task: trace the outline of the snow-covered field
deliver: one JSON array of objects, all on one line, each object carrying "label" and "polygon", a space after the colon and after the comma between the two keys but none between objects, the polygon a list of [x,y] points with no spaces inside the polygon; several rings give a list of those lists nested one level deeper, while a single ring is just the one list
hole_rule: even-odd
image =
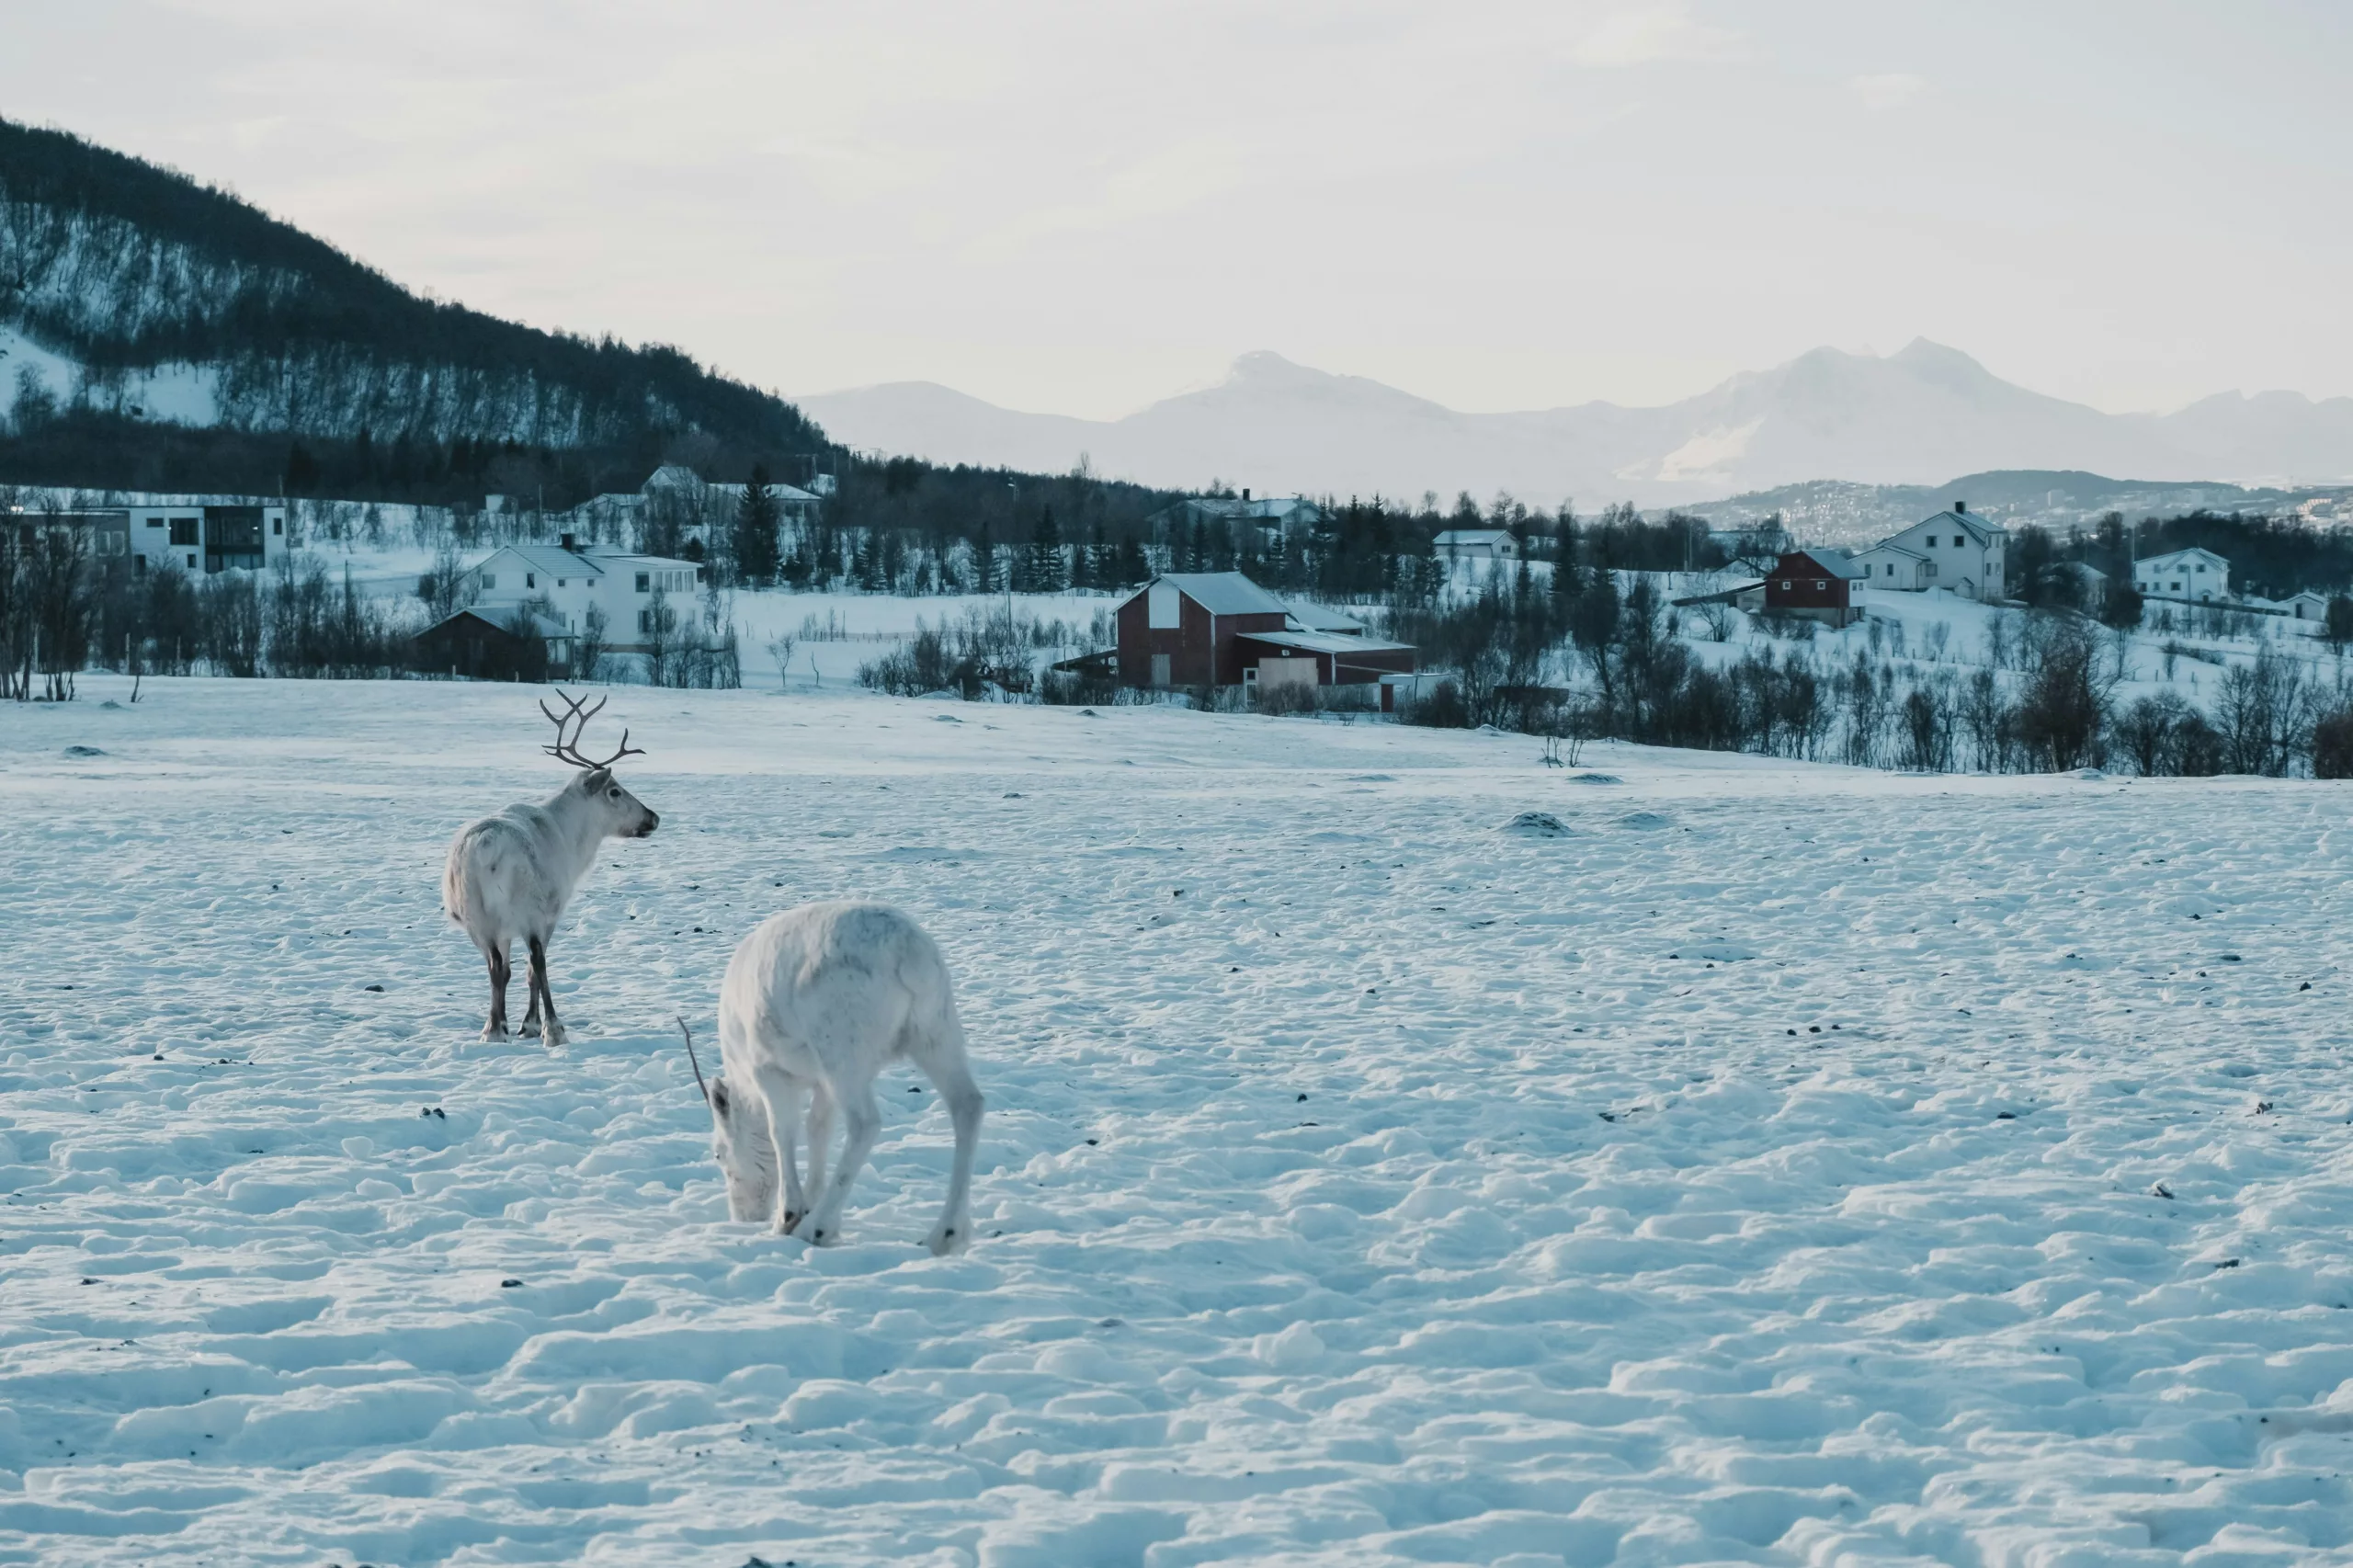
[{"label": "snow-covered field", "polygon": [[[2345,1561],[2353,1536],[2353,1088],[2346,1075],[2347,788],[2309,782],[1919,778],[1596,746],[1583,773],[1544,770],[1527,739],[1122,708],[1099,711],[622,688],[608,712],[653,753],[625,776],[665,821],[656,837],[609,846],[553,953],[572,1046],[475,1040],[487,989],[434,886],[445,839],[467,817],[557,782],[528,692],[498,687],[152,680],[135,709],[101,676],[74,705],[0,712],[0,1562],[63,1564],[1128,1564],[2155,1563]],[[941,1196],[948,1129],[927,1088],[901,1074],[841,1246],[813,1251],[729,1221],[672,1012],[709,1028],[733,941],[776,907],[842,892],[900,902],[943,942],[990,1099],[970,1254],[936,1261],[916,1247]],[[1557,817],[1562,834],[1502,829],[1526,810]]]}]

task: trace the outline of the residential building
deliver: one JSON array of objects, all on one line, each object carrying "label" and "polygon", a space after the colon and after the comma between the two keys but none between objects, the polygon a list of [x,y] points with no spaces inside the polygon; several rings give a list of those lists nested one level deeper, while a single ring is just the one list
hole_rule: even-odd
[{"label": "residential building", "polygon": [[1254,498],[1246,487],[1238,497],[1189,498],[1152,515],[1145,521],[1163,536],[1172,528],[1187,528],[1219,521],[1232,527],[1252,525],[1278,540],[1314,528],[1324,519],[1321,506],[1301,496]]},{"label": "residential building", "polygon": [[1438,533],[1433,540],[1434,550],[1439,557],[1449,560],[1506,560],[1518,558],[1521,544],[1507,529],[1449,529]]},{"label": "residential building", "polygon": [[1997,602],[2006,596],[2006,530],[1967,510],[1966,502],[1956,502],[1953,507],[1907,528],[1853,557],[1859,583],[1872,589],[1918,592],[1940,588],[1964,598]]},{"label": "residential building", "polygon": [[1385,675],[1413,672],[1416,665],[1414,647],[1369,635],[1360,623],[1327,611],[1296,608],[1238,573],[1167,574],[1157,576],[1117,608],[1117,675],[1124,684],[1140,687],[1239,686],[1250,688],[1288,682],[1307,685],[1373,685]]},{"label": "residential building", "polygon": [[603,611],[607,648],[620,654],[644,653],[657,607],[675,615],[674,627],[685,631],[695,626],[702,568],[692,561],[608,550],[583,544],[567,533],[558,546],[514,545],[503,547],[466,570],[473,608],[503,624],[517,611],[535,612],[551,628],[551,636],[576,637],[586,630],[591,608]]},{"label": "residential building", "polygon": [[1763,611],[1768,614],[1819,620],[1834,627],[1842,627],[1860,619],[1860,610],[1853,606],[1852,587],[1860,578],[1860,566],[1842,550],[1813,547],[1784,552],[1763,581]]},{"label": "residential building", "polygon": [[2146,598],[2174,599],[2195,603],[2227,602],[2230,598],[2230,564],[2226,559],[2206,549],[2192,547],[2133,562],[2132,578],[2135,588]]}]

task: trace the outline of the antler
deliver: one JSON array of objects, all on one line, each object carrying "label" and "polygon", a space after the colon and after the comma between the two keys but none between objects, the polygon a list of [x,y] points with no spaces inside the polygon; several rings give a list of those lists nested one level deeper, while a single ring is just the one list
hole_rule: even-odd
[{"label": "antler", "polygon": [[629,730],[625,729],[620,750],[601,761],[580,755],[576,747],[586,722],[604,708],[607,699],[599,697],[593,707],[582,708],[585,699],[574,699],[556,688],[557,697],[567,703],[567,713],[560,718],[550,710],[543,699],[539,702],[544,716],[556,725],[559,739],[555,744],[542,747],[548,754],[581,768],[592,770],[609,767],[622,757],[632,755],[647,755],[642,748],[633,748],[628,745]]},{"label": "antler", "polygon": [[676,1017],[681,1029],[699,1086],[707,1104],[710,1099],[709,1087],[703,1077],[695,1055],[691,1034],[682,1017]]}]

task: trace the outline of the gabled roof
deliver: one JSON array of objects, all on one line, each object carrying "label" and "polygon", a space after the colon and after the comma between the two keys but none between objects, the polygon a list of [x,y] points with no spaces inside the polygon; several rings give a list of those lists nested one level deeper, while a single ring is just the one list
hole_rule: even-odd
[{"label": "gabled roof", "polygon": [[1162,574],[1154,581],[1167,583],[1215,616],[1248,614],[1290,614],[1284,602],[1238,572],[1208,574]]},{"label": "gabled roof", "polygon": [[1287,497],[1264,497],[1250,499],[1212,497],[1207,498],[1189,498],[1183,504],[1210,516],[1224,517],[1259,518],[1277,517],[1300,508],[1314,509],[1314,504],[1302,496],[1294,495]]},{"label": "gabled roof", "polygon": [[552,575],[588,577],[601,575],[603,569],[588,555],[564,550],[559,546],[518,544],[502,547],[468,570],[477,571],[504,555],[513,555],[522,560],[528,567],[537,572]]},{"label": "gabled roof", "polygon": [[1510,540],[1512,536],[1508,529],[1494,528],[1448,529],[1435,535],[1433,542],[1438,546],[1474,544],[1492,544]]},{"label": "gabled roof", "polygon": [[1859,568],[1845,550],[1824,547],[1804,547],[1785,551],[1780,559],[1786,561],[1800,557],[1812,562],[1821,568],[1824,574],[1851,579],[1860,577]]},{"label": "gabled roof", "polygon": [[2212,562],[2227,569],[2230,563],[2226,558],[2202,547],[2189,547],[2139,560],[2132,563],[2136,571],[2143,567],[2165,568],[2165,564],[2193,558],[2198,558]]},{"label": "gabled roof", "polygon": [[534,572],[562,577],[591,577],[603,575],[608,569],[635,569],[645,567],[699,569],[699,563],[687,560],[593,548],[584,551],[567,551],[559,546],[529,544],[504,545],[466,570],[476,573],[503,555],[514,555]]},{"label": "gabled roof", "polygon": [[1882,542],[1858,552],[1854,558],[1859,561],[1865,557],[1881,554],[1900,555],[1915,561],[1924,561],[1928,558],[1921,552],[1890,542]]},{"label": "gabled roof", "polygon": [[492,608],[482,607],[465,607],[426,628],[426,634],[460,620],[477,621],[497,631],[514,634],[517,631],[514,623],[519,615],[531,634],[545,639],[569,638],[574,635],[567,628],[536,612],[523,612],[518,609],[499,613]]}]

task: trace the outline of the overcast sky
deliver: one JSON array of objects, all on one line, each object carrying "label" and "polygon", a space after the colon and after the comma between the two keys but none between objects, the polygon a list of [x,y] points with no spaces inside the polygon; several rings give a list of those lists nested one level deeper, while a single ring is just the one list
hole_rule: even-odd
[{"label": "overcast sky", "polygon": [[1518,4],[858,4],[245,0],[9,0],[0,60],[0,113],[61,126],[226,186],[413,286],[536,324],[676,343],[728,372],[788,393],[929,379],[1016,407],[1108,417],[1218,377],[1235,354],[1260,347],[1473,410],[1668,401],[1822,344],[1890,353],[1919,335],[1967,350],[2007,379],[2114,411],[2166,408],[2225,388],[2352,394],[2353,6],[2198,0]]}]

